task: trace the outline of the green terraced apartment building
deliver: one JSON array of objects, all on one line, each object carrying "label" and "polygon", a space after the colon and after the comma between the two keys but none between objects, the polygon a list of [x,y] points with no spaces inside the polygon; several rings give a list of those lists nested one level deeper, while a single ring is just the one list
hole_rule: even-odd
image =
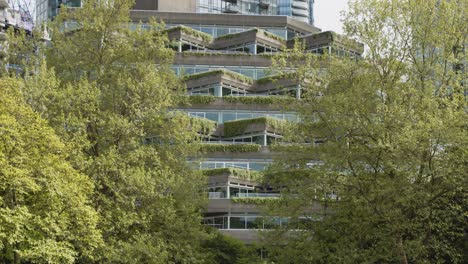
[{"label": "green terraced apartment building", "polygon": [[[187,161],[195,168],[202,170],[207,177],[206,191],[209,199],[204,215],[203,223],[218,229],[224,233],[248,243],[258,240],[258,230],[268,229],[273,225],[283,225],[288,223],[288,218],[275,218],[273,222],[262,217],[261,202],[267,199],[277,199],[281,196],[278,191],[270,188],[262,179],[261,172],[272,163],[274,156],[282,154],[272,150],[271,145],[281,143],[283,136],[283,126],[289,122],[298,122],[298,117],[294,111],[284,111],[281,106],[272,103],[279,97],[298,101],[301,97],[301,88],[297,81],[286,76],[277,74],[271,67],[271,56],[293,46],[296,39],[304,40],[306,51],[317,54],[336,53],[342,56],[360,57],[364,47],[358,43],[351,45],[340,36],[330,31],[323,32],[309,23],[287,16],[272,15],[268,13],[255,15],[230,12],[197,13],[196,5],[178,5],[181,1],[175,0],[166,6],[156,1],[137,1],[135,8],[130,14],[133,23],[148,22],[152,18],[165,23],[168,36],[176,53],[172,68],[177,75],[184,80],[191,103],[191,106],[180,106],[178,110],[212,125],[212,129],[202,135],[202,147],[205,151],[202,158],[194,157]],[[160,11],[165,8],[172,11]]]},{"label": "green terraced apartment building", "polygon": [[203,147],[206,151],[202,159],[195,157],[189,161],[195,168],[203,170],[207,177],[208,206],[204,214],[204,224],[217,228],[222,232],[248,243],[258,240],[258,230],[269,229],[272,224],[279,225],[287,224],[288,219],[277,218],[273,221],[263,219],[260,202],[266,199],[277,199],[281,195],[262,181],[261,172],[272,162],[274,155],[280,155],[270,148],[271,145],[281,143],[283,125],[289,122],[298,122],[297,114],[292,111],[285,111],[279,106],[272,103],[278,97],[296,100],[301,99],[301,89],[296,80],[276,74],[271,68],[271,55],[293,46],[296,39],[302,39],[308,52],[322,54],[334,52],[343,56],[359,57],[363,51],[363,46],[357,43],[351,47],[341,36],[329,31],[324,32],[309,24],[287,16],[224,14],[208,14],[133,10],[130,15],[134,22],[148,21],[152,16],[166,23],[168,35],[173,44],[172,48],[177,51],[172,68],[185,82],[192,104],[178,109],[193,117],[213,123],[213,129],[203,136]]}]

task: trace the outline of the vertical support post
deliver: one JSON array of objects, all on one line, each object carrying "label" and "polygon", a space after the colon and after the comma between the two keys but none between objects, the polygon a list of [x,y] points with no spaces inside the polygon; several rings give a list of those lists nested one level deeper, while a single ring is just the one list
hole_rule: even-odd
[{"label": "vertical support post", "polygon": [[214,93],[215,91],[215,96],[218,97],[222,97],[222,87],[219,85],[217,85],[217,87],[216,85],[214,89],[215,89]]},{"label": "vertical support post", "polygon": [[298,84],[296,94],[296,99],[300,99],[301,97],[301,86],[302,85]]}]

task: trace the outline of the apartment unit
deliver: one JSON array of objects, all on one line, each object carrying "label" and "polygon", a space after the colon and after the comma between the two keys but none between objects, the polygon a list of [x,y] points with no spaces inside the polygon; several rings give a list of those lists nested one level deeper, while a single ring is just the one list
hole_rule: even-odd
[{"label": "apartment unit", "polygon": [[[272,145],[282,144],[283,132],[289,123],[299,122],[294,111],[285,111],[274,102],[301,99],[301,89],[297,82],[286,75],[281,75],[271,69],[271,55],[280,52],[293,45],[295,40],[300,39],[305,43],[306,51],[318,54],[335,53],[341,56],[359,57],[363,51],[363,46],[329,31],[323,32],[309,24],[287,16],[260,16],[237,14],[168,12],[133,10],[130,15],[134,22],[145,22],[154,17],[166,23],[168,36],[172,43],[171,47],[177,52],[172,68],[185,82],[191,103],[189,106],[180,106],[177,110],[182,111],[196,119],[211,124],[212,128],[201,134],[203,157],[193,157],[188,161],[196,168],[202,170],[207,177],[207,193],[209,200],[204,216],[204,224],[217,228],[222,232],[248,243],[258,240],[258,230],[267,229],[277,225],[289,224],[287,218],[263,218],[262,207],[269,202],[273,202],[280,197],[279,191],[273,189],[262,179],[262,172],[272,161],[275,155],[281,155]],[[313,210],[321,210],[318,205]]]}]

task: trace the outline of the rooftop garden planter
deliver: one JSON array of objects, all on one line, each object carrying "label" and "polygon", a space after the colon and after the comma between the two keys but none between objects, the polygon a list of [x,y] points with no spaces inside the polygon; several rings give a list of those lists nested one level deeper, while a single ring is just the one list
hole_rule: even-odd
[{"label": "rooftop garden planter", "polygon": [[262,124],[268,127],[276,130],[280,130],[284,129],[288,122],[287,121],[269,117],[258,117],[260,118],[245,119],[227,122],[224,123],[224,137],[232,137],[244,134],[247,129],[250,125],[258,124]]},{"label": "rooftop garden planter", "polygon": [[213,103],[216,99],[216,97],[209,95],[191,95],[193,96],[188,96],[189,103],[193,105],[207,105]]},{"label": "rooftop garden planter", "polygon": [[201,151],[210,152],[235,152],[239,153],[256,152],[260,151],[261,147],[260,145],[256,144],[200,144],[199,148],[200,148]]},{"label": "rooftop garden planter", "polygon": [[281,200],[281,199],[270,197],[248,197],[244,198],[238,197],[234,197],[236,198],[231,198],[231,200],[234,204],[235,203],[252,204],[261,206],[275,204],[275,203],[279,203]]},{"label": "rooftop garden planter", "polygon": [[246,180],[250,180],[254,181],[261,182],[263,178],[263,173],[255,171],[251,171],[242,169],[230,168],[217,168],[219,169],[214,169],[204,170],[202,171],[205,176],[214,176],[228,174],[233,177],[234,177]]},{"label": "rooftop garden planter", "polygon": [[292,97],[276,96],[227,96],[222,99],[226,102],[232,103],[251,104],[255,104],[268,105],[275,104],[281,102],[294,102],[296,99]]},{"label": "rooftop garden planter", "polygon": [[184,33],[188,35],[191,35],[197,37],[201,39],[205,42],[211,42],[213,39],[214,38],[210,35],[193,29],[192,28],[180,25],[181,26],[172,27],[166,30],[164,30],[168,33],[174,32],[179,30]]},{"label": "rooftop garden planter", "polygon": [[240,74],[222,69],[217,69],[219,70],[215,70],[194,74],[185,76],[183,79],[185,81],[201,79],[202,78],[219,74],[223,74],[241,82],[249,84],[253,84],[254,80],[241,74]]},{"label": "rooftop garden planter", "polygon": [[216,128],[217,127],[217,123],[213,121],[208,119],[195,117],[191,117],[190,121],[192,129],[196,129],[199,133],[206,135],[208,135],[212,133]]}]

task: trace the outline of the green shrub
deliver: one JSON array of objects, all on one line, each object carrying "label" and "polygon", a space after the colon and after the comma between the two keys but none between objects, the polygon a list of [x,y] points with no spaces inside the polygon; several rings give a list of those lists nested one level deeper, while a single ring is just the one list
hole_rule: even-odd
[{"label": "green shrub", "polygon": [[270,105],[268,104],[284,103],[291,102],[295,101],[295,98],[291,97],[279,96],[227,96],[222,99],[226,102],[232,103],[253,104]]},{"label": "green shrub", "polygon": [[253,84],[254,80],[248,77],[238,73],[222,69],[219,69],[215,70],[199,73],[188,75],[183,77],[183,81],[196,80],[207,76],[219,74],[223,74],[227,75],[232,78],[243,82],[249,84]]},{"label": "green shrub", "polygon": [[212,233],[216,232],[217,233],[209,237],[209,239],[202,241],[201,246],[203,250],[207,253],[207,257],[203,261],[203,263],[210,264],[228,263],[231,264],[254,264],[263,263],[258,254],[258,247],[254,245],[247,245],[241,241],[229,236],[221,234],[218,230],[212,229]]},{"label": "green shrub", "polygon": [[211,132],[215,130],[217,126],[217,123],[211,120],[204,118],[195,117],[191,117],[190,120],[191,125],[192,129],[196,129],[199,133],[207,135],[211,134]]},{"label": "green shrub", "polygon": [[269,205],[280,202],[280,199],[275,197],[247,197],[243,198],[241,197],[234,197],[236,198],[231,198],[231,201],[234,203],[255,204],[253,205]]},{"label": "green shrub", "polygon": [[291,73],[283,73],[271,76],[264,77],[257,80],[256,81],[257,84],[264,84],[280,80],[281,79],[291,79],[296,77],[296,74],[293,72],[289,72]]},{"label": "green shrub", "polygon": [[283,42],[287,41],[285,39],[279,36],[269,32],[265,31],[263,31],[264,35],[268,37],[279,41]]},{"label": "green shrub", "polygon": [[[181,53],[183,57],[184,56],[196,56],[200,57],[209,56],[230,56],[234,57],[243,56],[256,56],[255,54],[249,53],[241,53],[243,52],[235,53],[220,53],[207,51],[203,52],[195,52],[185,51]],[[267,57],[271,57],[273,55],[269,54],[268,55],[270,56],[267,56],[267,54],[264,55]],[[262,56],[265,54],[261,53],[263,54],[258,54]]]},{"label": "green shrub", "polygon": [[228,34],[221,36],[217,37],[216,40],[227,40],[235,37],[241,34],[252,31],[258,32],[258,28],[254,28],[244,31],[236,33]]},{"label": "green shrub", "polygon": [[196,105],[200,105],[201,104],[205,105],[213,103],[216,99],[216,97],[215,96],[207,95],[191,95],[193,96],[189,96],[188,101],[189,99],[190,104]]},{"label": "green shrub", "polygon": [[271,151],[278,152],[297,152],[302,153],[306,151],[309,151],[315,147],[312,145],[292,144],[290,145],[270,145],[269,148]]},{"label": "green shrub", "polygon": [[212,176],[224,174],[230,174],[231,176],[246,180],[251,180],[255,181],[260,182],[263,180],[263,172],[244,170],[245,169],[229,168],[218,168],[216,169],[212,169],[204,170],[202,171],[205,176]]},{"label": "green shrub", "polygon": [[261,145],[255,144],[200,144],[200,150],[207,152],[238,152],[242,153],[249,152],[256,152],[260,151],[261,147]]},{"label": "green shrub", "polygon": [[172,27],[166,30],[167,33],[173,32],[179,30],[184,33],[190,35],[200,38],[205,42],[210,42],[214,39],[213,38],[211,35],[192,29],[192,28],[181,25],[174,27]]},{"label": "green shrub", "polygon": [[224,124],[224,137],[232,137],[243,134],[249,125],[254,124],[264,124],[277,130],[281,130],[287,125],[287,121],[274,118],[270,117],[259,117],[257,118],[245,119],[226,122]]}]

